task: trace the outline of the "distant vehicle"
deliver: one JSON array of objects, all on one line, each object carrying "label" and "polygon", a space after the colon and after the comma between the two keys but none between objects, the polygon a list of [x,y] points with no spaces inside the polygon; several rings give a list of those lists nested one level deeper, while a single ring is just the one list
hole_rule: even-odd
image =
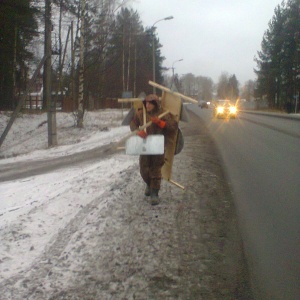
[{"label": "distant vehicle", "polygon": [[218,100],[215,102],[214,109],[214,117],[219,118],[236,118],[237,113],[237,109],[235,105],[234,105],[228,100]]},{"label": "distant vehicle", "polygon": [[200,100],[198,106],[202,108],[208,108],[209,103],[205,101]]}]

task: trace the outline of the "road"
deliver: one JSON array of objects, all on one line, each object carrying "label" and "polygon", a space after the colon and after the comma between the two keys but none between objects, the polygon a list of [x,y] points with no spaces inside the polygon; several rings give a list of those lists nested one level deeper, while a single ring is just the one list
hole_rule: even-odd
[{"label": "road", "polygon": [[214,139],[221,156],[234,197],[248,262],[251,275],[254,294],[257,299],[300,299],[300,267],[299,263],[300,253],[300,217],[300,120],[294,120],[247,113],[240,113],[238,118],[234,120],[212,119],[212,109],[200,109],[195,106],[190,106],[205,123]]}]

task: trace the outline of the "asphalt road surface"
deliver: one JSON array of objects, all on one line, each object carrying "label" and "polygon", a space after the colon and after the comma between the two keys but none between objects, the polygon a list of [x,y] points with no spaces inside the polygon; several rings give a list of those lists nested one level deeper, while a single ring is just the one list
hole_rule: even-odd
[{"label": "asphalt road surface", "polygon": [[212,109],[200,109],[194,106],[190,106],[205,123],[214,139],[222,158],[233,193],[251,275],[255,299],[278,299],[293,300],[300,299],[300,163],[300,119],[296,120],[285,118],[241,112],[236,120],[212,119]]}]

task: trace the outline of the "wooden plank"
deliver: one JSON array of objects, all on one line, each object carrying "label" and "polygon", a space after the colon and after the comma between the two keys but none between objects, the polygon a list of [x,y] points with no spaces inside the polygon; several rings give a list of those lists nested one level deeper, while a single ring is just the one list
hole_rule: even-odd
[{"label": "wooden plank", "polygon": [[142,101],[135,101],[134,103],[133,101],[133,106],[136,113],[138,113],[136,112],[140,109],[143,109],[144,106]]},{"label": "wooden plank", "polygon": [[[119,147],[119,145],[123,144],[128,138],[132,136],[137,134],[137,132],[138,132],[145,129],[145,128],[149,127],[152,123],[152,121],[150,121],[145,124],[146,125],[140,126],[140,128],[133,131],[129,133],[119,141],[116,143],[115,148]],[[168,111],[166,111],[164,112],[157,117],[159,118],[161,118],[170,112]]]},{"label": "wooden plank", "polygon": [[[175,153],[177,136],[178,130],[172,134],[172,136],[167,136],[166,140],[165,163],[163,167],[162,168],[162,176],[165,180],[170,181],[171,179],[173,162]],[[174,116],[176,121],[179,123],[180,115],[181,115],[182,103],[180,97],[171,93],[163,91],[162,98],[162,107],[164,110],[168,110]]]},{"label": "wooden plank", "polygon": [[185,187],[176,182],[172,180],[169,180],[169,182],[184,190],[185,190]]},{"label": "wooden plank", "polygon": [[[143,105],[143,125],[147,124],[146,123],[146,116],[147,118],[146,113],[147,113],[146,110],[145,105]],[[146,128],[144,130],[146,133]]]},{"label": "wooden plank", "polygon": [[181,113],[181,109],[182,103],[180,97],[176,95],[174,95],[168,92],[163,92],[162,97],[161,105],[163,109],[164,110],[168,110],[175,118],[177,122],[179,122]]},{"label": "wooden plank", "polygon": [[149,84],[165,92],[167,92],[173,94],[175,96],[177,96],[189,102],[196,104],[199,104],[197,103],[199,102],[194,99],[190,97],[184,95],[177,92],[174,92],[167,88],[156,83],[152,81],[149,81]]},{"label": "wooden plank", "polygon": [[143,98],[119,98],[118,101],[120,103],[124,102],[122,103],[134,102],[143,101]]},{"label": "wooden plank", "polygon": [[[165,112],[158,117],[160,118],[169,113],[173,115],[178,123],[182,117],[182,113],[183,105],[181,99],[183,99],[189,102],[197,104],[198,102],[196,100],[179,93],[171,91],[171,90],[154,82],[150,81],[149,80],[149,84],[161,90],[162,90],[162,96],[160,99],[162,108]],[[166,180],[175,185],[183,189],[184,187],[171,179],[173,162],[175,153],[178,130],[172,134],[173,135],[166,138],[165,164],[162,168],[162,177]],[[134,113],[135,112],[142,108],[145,116],[145,109],[141,98],[129,98],[123,99],[118,99],[119,102],[133,102]],[[152,122],[151,121],[145,124],[145,118],[144,121],[144,125],[137,130],[131,133],[118,142],[118,144],[122,143],[123,141],[136,134],[138,130],[142,130],[149,126]],[[133,114],[132,110],[130,113]]]}]

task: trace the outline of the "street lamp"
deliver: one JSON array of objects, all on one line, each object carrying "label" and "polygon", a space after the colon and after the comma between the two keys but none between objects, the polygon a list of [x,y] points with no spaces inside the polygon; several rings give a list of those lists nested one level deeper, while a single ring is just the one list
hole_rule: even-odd
[{"label": "street lamp", "polygon": [[[298,109],[298,103],[300,100],[300,90],[299,85],[298,83],[297,85],[298,79],[300,83],[300,69],[298,65],[299,63],[299,59],[300,47],[299,43],[300,39],[300,33],[299,31],[295,33],[294,37],[296,44],[296,65],[295,72],[296,70],[295,83],[296,90],[295,101],[295,113],[297,113]],[[297,93],[297,86],[298,88],[298,96]]]},{"label": "street lamp", "polygon": [[[173,16],[168,16],[168,17],[161,19],[157,20],[151,27],[153,35],[152,36],[152,53],[153,69],[153,81],[154,83],[156,79],[155,72],[156,74],[156,69],[155,64],[156,66],[155,55],[155,38],[154,33],[155,29],[154,25],[161,21],[164,21],[173,19]],[[156,91],[156,89],[154,86],[153,88],[153,92],[155,95]]]},{"label": "street lamp", "polygon": [[174,81],[174,68],[175,70],[174,65],[177,61],[178,62],[183,61],[183,59],[179,59],[179,60],[174,61],[172,65],[172,78],[171,89]]}]

